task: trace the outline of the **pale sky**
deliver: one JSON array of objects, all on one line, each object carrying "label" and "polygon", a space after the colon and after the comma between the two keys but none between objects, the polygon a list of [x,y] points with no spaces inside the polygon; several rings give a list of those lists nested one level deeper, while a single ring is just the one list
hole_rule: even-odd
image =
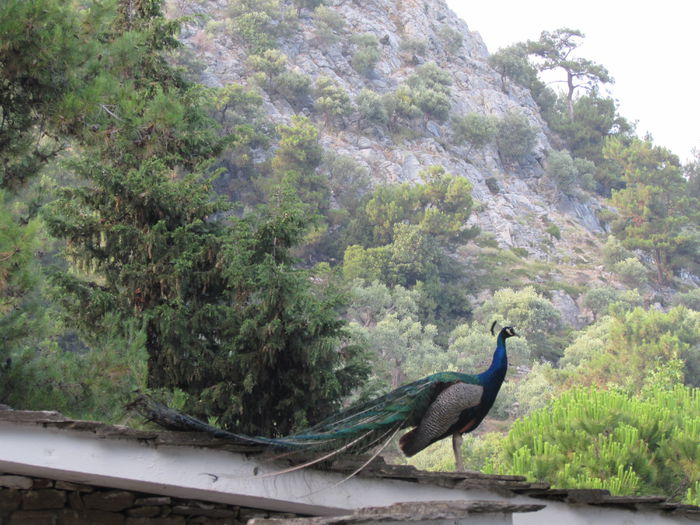
[{"label": "pale sky", "polygon": [[637,121],[637,135],[651,133],[656,144],[667,147],[685,161],[690,158],[692,148],[700,148],[700,60],[700,0],[635,1],[625,0],[590,0],[575,3],[558,0],[447,0],[448,5],[466,22],[470,30],[480,34],[490,52],[519,41],[538,39],[541,31],[567,27],[581,30],[586,36],[576,55],[590,59],[606,67],[615,80],[608,92],[620,102],[619,112],[630,121]]}]

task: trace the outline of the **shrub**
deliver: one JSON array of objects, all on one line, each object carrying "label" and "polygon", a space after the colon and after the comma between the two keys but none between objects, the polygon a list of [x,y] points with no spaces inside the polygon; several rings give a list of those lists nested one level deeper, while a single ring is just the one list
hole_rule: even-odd
[{"label": "shrub", "polygon": [[497,181],[494,177],[487,177],[489,178],[485,179],[485,184],[492,194],[496,194],[500,192],[500,188]]},{"label": "shrub", "polygon": [[449,96],[452,82],[450,74],[446,71],[440,68],[433,62],[429,62],[418,67],[415,74],[408,78],[407,83],[411,88],[418,90],[425,90],[427,89],[442,93]]},{"label": "shrub", "polygon": [[555,224],[550,224],[546,229],[545,231],[554,238],[558,240],[562,239],[561,238],[561,232],[559,227]]},{"label": "shrub", "polygon": [[360,119],[368,123],[373,124],[384,125],[388,123],[389,117],[383,96],[371,90],[363,89],[358,95],[355,100]]},{"label": "shrub", "polygon": [[399,48],[402,54],[408,58],[412,63],[416,63],[416,57],[425,55],[427,45],[426,41],[412,38],[410,37],[404,37],[401,41]]},{"label": "shrub", "polygon": [[617,263],[613,266],[613,270],[620,278],[624,283],[631,287],[636,288],[645,285],[648,281],[648,272],[646,267],[635,257],[631,257]]},{"label": "shrub", "polygon": [[673,305],[682,305],[688,308],[696,311],[700,311],[700,288],[696,288],[692,290],[685,293],[676,294],[672,300]]},{"label": "shrub", "polygon": [[341,118],[350,111],[350,98],[346,91],[331,79],[330,77],[322,76],[317,79],[314,89],[314,94],[316,98],[314,104],[315,109],[323,115],[327,125],[332,119]]},{"label": "shrub", "polygon": [[547,482],[557,487],[606,489],[616,495],[646,495],[664,493],[678,500],[695,501],[700,483],[700,473],[697,468],[697,444],[700,440],[700,428],[697,424],[700,413],[700,397],[697,390],[677,385],[652,385],[642,396],[633,397],[619,391],[605,391],[593,389],[575,389],[567,392],[547,406],[514,423],[506,438],[501,443],[499,453],[488,461],[484,471],[527,476],[531,480]]},{"label": "shrub", "polygon": [[356,50],[352,57],[351,62],[352,67],[359,73],[365,75],[371,74],[375,66],[381,57],[381,52],[379,46],[379,41],[377,37],[369,32],[365,34],[356,36],[353,40],[356,46]]},{"label": "shrub", "polygon": [[603,258],[605,266],[609,269],[612,269],[616,263],[617,263],[634,256],[632,252],[624,247],[620,241],[615,236],[609,235],[603,247]]},{"label": "shrub", "polygon": [[447,25],[442,25],[437,32],[437,35],[445,49],[450,54],[456,54],[461,48],[463,44],[463,35],[457,30]]},{"label": "shrub", "polygon": [[315,10],[313,18],[315,23],[314,35],[322,46],[327,46],[336,43],[340,38],[337,33],[343,29],[345,22],[342,16],[335,10],[320,4]]},{"label": "shrub", "polygon": [[285,71],[276,76],[274,90],[292,104],[299,104],[303,103],[309,99],[310,93],[310,87],[311,81],[307,75],[293,71]]},{"label": "shrub", "polygon": [[477,113],[471,113],[464,116],[455,117],[452,121],[452,139],[454,144],[458,145],[469,144],[469,153],[474,148],[481,149],[490,143],[495,137],[497,130],[497,123],[493,117],[487,116],[483,116]]},{"label": "shrub", "polygon": [[499,121],[496,140],[500,155],[504,162],[508,163],[517,162],[521,162],[531,153],[535,143],[536,133],[535,129],[531,126],[527,118],[522,114],[514,111],[510,111]]},{"label": "shrub", "polygon": [[561,316],[557,310],[550,301],[535,291],[533,287],[529,286],[517,291],[507,288],[497,291],[492,298],[476,311],[476,318],[485,324],[493,320],[497,320],[504,324],[513,325],[516,329],[527,341],[533,356],[538,357],[555,358],[559,353],[558,345],[554,344],[552,339],[562,328]]},{"label": "shrub", "polygon": [[551,151],[548,156],[545,171],[546,175],[555,182],[560,191],[568,195],[572,194],[577,185],[578,171],[573,159],[567,150],[560,151]]}]

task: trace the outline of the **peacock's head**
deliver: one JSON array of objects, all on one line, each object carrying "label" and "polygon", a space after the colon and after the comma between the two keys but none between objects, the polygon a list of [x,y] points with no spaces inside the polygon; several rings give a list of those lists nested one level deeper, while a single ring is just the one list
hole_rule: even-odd
[{"label": "peacock's head", "polygon": [[[505,326],[507,327],[502,328],[499,335],[502,335],[504,339],[515,336],[519,336],[518,335],[515,331],[514,327],[510,326]],[[498,321],[494,321],[491,326],[491,331],[492,335],[495,335],[494,330],[495,327]]]},{"label": "peacock's head", "polygon": [[501,334],[502,332],[504,338],[510,338],[508,337],[518,336],[518,335],[515,331],[515,329],[511,326],[506,326],[501,330]]}]

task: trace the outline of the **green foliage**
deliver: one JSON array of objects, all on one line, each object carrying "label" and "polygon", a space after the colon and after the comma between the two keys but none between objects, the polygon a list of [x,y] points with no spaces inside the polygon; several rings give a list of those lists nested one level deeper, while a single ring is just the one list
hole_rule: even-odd
[{"label": "green foliage", "polygon": [[507,163],[516,163],[523,162],[527,156],[531,153],[535,144],[536,132],[524,115],[510,110],[499,122],[496,138],[496,143],[502,160]]},{"label": "green foliage", "polygon": [[[467,324],[458,325],[450,334],[449,351],[455,355],[452,365],[458,370],[478,372],[487,369],[491,362],[494,351],[494,339],[485,326],[476,323],[471,325]],[[508,365],[515,368],[529,364],[530,360],[530,351],[527,341],[522,338],[513,338],[508,341]]]},{"label": "green foliage", "polygon": [[585,292],[581,299],[581,305],[585,308],[589,309],[593,314],[594,321],[608,313],[610,305],[617,303],[619,307],[625,304],[631,308],[642,305],[642,299],[637,290],[622,291],[611,287],[599,287],[592,288]]},{"label": "green foliage", "polygon": [[[40,222],[35,218],[25,225],[21,225],[11,210],[5,192],[0,191],[0,332],[2,336],[2,345],[0,345],[0,378],[4,375],[3,371],[10,366],[8,360],[13,360],[14,354],[37,329],[38,320],[35,315],[38,305],[34,291],[37,284],[37,266],[34,256],[37,244],[36,237]],[[9,394],[0,379],[0,400]]]},{"label": "green foliage", "polygon": [[264,79],[264,85],[268,91],[274,91],[274,80],[285,70],[288,58],[285,54],[278,50],[274,49],[267,49],[258,54],[253,54],[248,57],[248,63],[251,69],[256,72],[261,73],[261,79]]},{"label": "green foliage", "polygon": [[326,153],[323,160],[322,171],[327,174],[329,183],[333,198],[340,210],[344,210],[347,215],[347,219],[358,214],[361,207],[365,201],[365,196],[370,193],[371,183],[369,171],[351,157]]},{"label": "green foliage", "polygon": [[374,246],[392,242],[394,229],[397,224],[404,223],[418,226],[419,231],[449,245],[466,241],[474,236],[474,230],[464,227],[471,213],[473,202],[471,195],[471,185],[465,178],[447,174],[442,166],[433,166],[420,173],[424,183],[415,185],[407,184],[378,186],[366,206],[367,219],[372,226],[371,242]]},{"label": "green foliage", "polygon": [[545,406],[550,402],[556,393],[557,389],[556,371],[550,362],[535,362],[526,376],[518,381],[510,381],[505,384],[514,383],[513,396],[514,402],[509,415],[516,417],[521,417]]},{"label": "green foliage", "polygon": [[576,186],[578,174],[574,161],[569,152],[565,150],[559,151],[552,150],[548,156],[545,172],[557,185],[560,190],[566,194],[571,195]]},{"label": "green foliage", "polygon": [[301,104],[309,97],[311,81],[306,75],[286,69],[288,57],[277,49],[268,49],[258,54],[248,56],[248,65],[255,72],[254,79],[271,95],[278,94],[293,104]]},{"label": "green foliage", "polygon": [[537,293],[531,285],[518,291],[508,288],[497,291],[494,296],[475,312],[476,318],[485,324],[489,324],[495,319],[502,324],[515,326],[518,333],[526,339],[534,357],[552,359],[561,354],[555,336],[562,328],[560,314],[548,299]]},{"label": "green foliage", "polygon": [[301,116],[294,116],[290,125],[278,125],[277,130],[280,137],[279,143],[272,162],[272,168],[279,172],[294,171],[301,173],[313,172],[321,163],[323,150],[319,143],[318,131],[308,118]]},{"label": "green foliage", "polygon": [[695,288],[687,292],[678,294],[673,297],[672,302],[675,305],[681,305],[692,310],[696,311],[700,311],[700,288]]},{"label": "green foliage", "polygon": [[344,29],[345,21],[340,13],[336,10],[320,4],[314,11],[313,20],[314,18],[314,34],[322,48],[332,45],[340,40],[338,33]]},{"label": "green foliage", "polygon": [[267,50],[275,48],[277,44],[277,38],[287,33],[294,15],[277,0],[235,0],[229,4],[229,12],[232,19],[233,36],[241,39],[252,53],[259,54]]},{"label": "green foliage", "polygon": [[449,96],[452,82],[450,74],[446,71],[441,69],[433,62],[429,62],[420,66],[416,69],[416,73],[410,76],[407,81],[408,86],[415,90],[427,90]]},{"label": "green foliage", "polygon": [[546,31],[542,32],[538,41],[529,41],[526,47],[528,54],[535,55],[539,59],[537,68],[542,71],[561,69],[566,74],[567,97],[570,121],[574,118],[573,99],[576,89],[594,90],[599,84],[612,83],[613,79],[602,65],[583,58],[575,58],[572,53],[581,45],[578,39],[584,38],[584,34],[577,30],[566,28],[561,28],[552,32]]},{"label": "green foliage", "polygon": [[314,10],[321,6],[324,0],[293,0],[294,5],[297,7],[298,13],[300,13],[302,9],[307,9]]},{"label": "green foliage", "polygon": [[500,189],[498,182],[495,177],[489,177],[485,179],[485,184],[491,193],[495,195],[499,193]]},{"label": "green foliage", "polygon": [[271,163],[274,172],[269,176],[259,179],[258,183],[269,199],[274,202],[278,197],[281,188],[290,189],[307,207],[308,218],[311,219],[318,214],[325,215],[330,207],[330,191],[328,179],[317,170],[323,160],[323,150],[319,142],[319,134],[318,130],[307,117],[294,116],[290,125],[280,125],[276,127],[279,137],[278,145]]},{"label": "green foliage", "polygon": [[410,95],[414,104],[423,115],[425,120],[434,119],[438,121],[442,121],[446,120],[449,114],[450,106],[450,94],[451,78],[448,72],[441,69],[433,62],[429,62],[418,67],[415,73],[407,79],[407,83],[410,89]]},{"label": "green foliage", "polygon": [[383,96],[383,102],[388,119],[389,129],[396,131],[401,123],[409,123],[414,119],[421,115],[421,111],[416,103],[413,91],[409,86],[403,84],[398,86],[396,90],[388,93]]},{"label": "green foliage", "polygon": [[594,190],[593,174],[595,167],[592,162],[582,159],[574,159],[569,152],[565,150],[557,151],[552,150],[548,156],[545,172],[557,185],[560,191],[568,195],[574,195],[579,187],[587,190]]},{"label": "green foliage", "polygon": [[276,47],[276,39],[272,33],[272,28],[274,27],[272,18],[266,13],[262,12],[251,12],[249,13],[244,13],[234,19],[233,24],[234,34],[239,38],[254,52],[262,52],[272,49]]},{"label": "green foliage", "polygon": [[609,235],[606,240],[605,244],[603,246],[603,258],[606,268],[611,270],[615,264],[634,256],[633,252],[624,247],[620,240],[613,235]]},{"label": "green foliage", "polygon": [[[89,64],[95,57],[95,44],[86,39],[79,15],[68,3],[52,0],[35,1],[7,0],[0,5],[0,111],[0,188],[18,188],[37,173],[45,162],[64,148],[54,137],[56,133],[72,130],[82,116],[61,111],[68,104],[79,101],[92,109],[86,98],[94,84],[87,82],[86,60]],[[95,23],[101,23],[100,18],[95,18]]]},{"label": "green foliage", "polygon": [[612,271],[617,274],[622,282],[631,287],[635,288],[639,288],[645,285],[648,280],[647,276],[648,272],[646,268],[637,257],[630,257],[613,265]]},{"label": "green foliage", "polygon": [[425,55],[427,48],[427,41],[410,37],[404,36],[400,42],[399,49],[404,56],[410,63],[415,64],[418,58]]},{"label": "green foliage", "polygon": [[352,56],[351,63],[352,67],[359,73],[367,76],[373,72],[374,68],[381,57],[381,51],[379,45],[379,39],[374,35],[370,33],[366,33],[361,35],[356,35],[352,40],[356,47],[355,51]]},{"label": "green foliage", "polygon": [[72,342],[78,338],[59,324],[54,327],[48,337],[22,349],[14,355],[13,365],[2,375],[0,399],[11,406],[29,410],[56,410],[66,415],[76,418],[114,422],[122,421],[126,415],[124,406],[135,390],[145,388],[147,355],[144,347],[145,335],[136,322],[114,318],[105,320],[105,331],[90,338],[88,348],[79,341],[69,346],[68,341]]},{"label": "green foliage", "polygon": [[559,240],[561,239],[561,231],[559,227],[555,224],[550,224],[545,230],[548,234],[552,236],[554,239]]},{"label": "green foliage", "polygon": [[[367,372],[361,348],[345,343],[344,323],[338,318],[339,295],[331,288],[316,287],[308,273],[297,269],[290,251],[304,234],[309,215],[290,194],[275,194],[275,205],[243,219],[228,216],[230,208],[211,194],[212,175],[211,164],[228,139],[221,139],[211,114],[241,118],[226,107],[234,100],[249,104],[241,113],[252,112],[256,102],[238,89],[219,97],[216,91],[189,86],[164,59],[175,26],[161,17],[158,2],[142,2],[134,12],[126,1],[111,28],[129,28],[122,34],[99,35],[104,46],[103,89],[104,111],[97,114],[96,127],[109,126],[109,133],[85,133],[74,158],[67,165],[80,179],[63,190],[44,215],[52,234],[66,240],[66,253],[75,271],[54,271],[56,299],[68,314],[65,320],[86,336],[114,328],[117,334],[137,325],[143,332],[148,356],[146,381],[150,388],[181,389],[191,411],[252,434],[285,433],[336,410],[340,398],[350,392]],[[274,169],[294,174],[319,165],[321,152],[314,128],[298,120],[279,130],[281,140],[272,164]],[[296,188],[310,191],[304,180],[294,179]]]},{"label": "green foliage", "polygon": [[415,102],[417,106],[422,112],[426,120],[430,118],[439,122],[444,122],[449,117],[450,103],[449,96],[436,90],[426,89],[416,91],[415,96]]},{"label": "green foliage", "polygon": [[350,112],[351,108],[350,98],[345,89],[338,85],[330,77],[321,76],[316,81],[314,89],[314,97],[315,95],[314,107],[324,118],[326,125],[333,121],[341,121]]},{"label": "green foliage", "polygon": [[700,475],[697,466],[697,458],[700,453],[700,395],[698,390],[676,385],[656,384],[648,389],[642,397],[631,397],[619,391],[603,391],[592,389],[577,389],[564,393],[547,407],[515,422],[504,441],[498,455],[487,463],[487,471],[500,473],[525,475],[530,479],[548,482],[557,487],[576,488],[604,488],[617,495],[646,495],[663,493],[678,501],[692,493]]},{"label": "green foliage", "polygon": [[225,272],[229,289],[238,299],[235,317],[228,323],[219,324],[223,327],[221,351],[212,355],[219,380],[204,390],[201,396],[207,414],[220,414],[221,423],[247,433],[267,433],[286,434],[311,422],[320,420],[338,408],[340,399],[348,394],[368,372],[362,349],[348,342],[348,336],[337,314],[340,297],[332,288],[312,290],[311,275],[294,267],[294,261],[289,255],[289,249],[302,232],[305,217],[301,209],[285,206],[272,212],[259,223],[247,221],[225,247],[225,255],[228,260]]},{"label": "green foliage", "polygon": [[617,182],[610,178],[609,172],[604,166],[603,148],[606,138],[615,136],[626,139],[632,131],[632,125],[617,113],[617,106],[613,98],[603,98],[594,90],[586,94],[573,99],[573,119],[569,114],[566,100],[561,97],[557,98],[557,103],[553,109],[545,114],[550,129],[563,139],[572,156],[587,159],[602,167],[595,174],[603,195],[609,195],[611,188],[619,187]]},{"label": "green foliage", "polygon": [[267,119],[262,108],[262,98],[260,94],[237,84],[230,84],[213,92],[213,115],[220,126],[222,135],[235,134],[235,139],[223,153],[222,159],[227,169],[227,177],[222,177],[216,180],[215,185],[217,189],[225,191],[235,199],[254,200],[251,182],[255,168],[255,151],[269,144],[269,137],[272,133],[271,124]]},{"label": "green foliage", "polygon": [[445,24],[442,24],[436,33],[445,50],[450,54],[457,54],[462,47],[463,43],[463,35],[457,30]]},{"label": "green foliage", "polygon": [[615,305],[610,318],[604,318],[581,334],[570,348],[566,348],[562,362],[566,372],[564,378],[568,385],[615,385],[629,392],[637,392],[643,387],[646,377],[655,367],[664,366],[673,360],[680,359],[684,367],[682,371],[687,384],[697,386],[700,382],[700,314],[682,307],[675,307],[667,313],[651,309],[646,311],[638,307],[632,310]]},{"label": "green foliage", "polygon": [[461,289],[447,288],[442,284],[461,277],[460,272],[446,252],[451,247],[467,241],[477,233],[474,229],[465,227],[472,205],[469,183],[465,179],[446,174],[441,167],[435,167],[424,174],[424,184],[413,185],[409,184],[378,186],[368,198],[358,217],[347,229],[347,245],[343,258],[343,273],[348,279],[361,278],[369,281],[378,280],[388,285],[417,286],[422,288],[424,297],[423,312],[437,322],[464,316],[468,311],[466,299]]},{"label": "green foliage", "polygon": [[390,287],[377,281],[366,285],[361,280],[355,280],[351,289],[351,300],[347,313],[353,324],[353,328],[376,354],[373,375],[386,385],[395,388],[405,381],[416,379],[442,369],[444,362],[433,360],[437,356],[446,353],[435,344],[436,327],[430,324],[424,324],[419,321],[421,314],[421,293],[418,289],[409,290],[399,285]]},{"label": "green foliage", "polygon": [[276,77],[274,88],[276,92],[293,105],[300,106],[307,102],[310,97],[311,89],[311,79],[306,75],[300,72],[285,70]]},{"label": "green foliage", "polygon": [[657,280],[660,285],[668,282],[670,272],[677,264],[674,258],[680,256],[692,247],[695,241],[698,217],[698,202],[686,192],[687,182],[682,174],[677,157],[664,148],[654,146],[648,141],[634,140],[628,146],[617,140],[608,140],[604,149],[605,158],[615,165],[625,180],[625,188],[613,192],[612,202],[620,214],[613,224],[613,231],[627,248],[643,250],[651,256],[656,267]]},{"label": "green foliage", "polygon": [[507,91],[506,79],[509,79],[518,84],[524,87],[529,87],[536,80],[537,72],[529,62],[527,50],[525,44],[516,44],[499,50],[488,57],[488,64],[500,74],[503,91]]},{"label": "green foliage", "polygon": [[498,129],[497,122],[493,117],[487,116],[483,116],[477,113],[470,113],[469,115],[456,117],[452,120],[452,128],[453,134],[452,139],[454,144],[459,145],[468,144],[470,153],[474,148],[481,149],[488,145],[494,138]]},{"label": "green foliage", "polygon": [[361,122],[369,124],[374,124],[382,126],[387,124],[389,120],[389,116],[384,97],[376,92],[368,89],[363,89],[355,99],[355,104],[360,117]]},{"label": "green foliage", "polygon": [[[473,471],[482,471],[493,450],[497,448],[502,437],[499,432],[490,432],[477,437],[472,434],[463,435],[462,453],[465,469]],[[421,470],[440,472],[449,472],[455,470],[455,460],[451,440],[445,439],[432,445],[408,460],[410,464]]]}]

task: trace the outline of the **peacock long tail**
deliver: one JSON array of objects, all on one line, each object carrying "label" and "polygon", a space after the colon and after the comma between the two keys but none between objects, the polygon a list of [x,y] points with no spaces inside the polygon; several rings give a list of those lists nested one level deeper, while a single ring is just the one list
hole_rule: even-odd
[{"label": "peacock long tail", "polygon": [[401,437],[399,445],[404,454],[410,457],[435,442],[450,436],[457,436],[476,429],[492,406],[505,377],[507,368],[506,339],[517,335],[512,327],[504,327],[499,333],[493,359],[489,368],[480,374],[473,375],[456,372],[439,372],[402,386],[382,396],[342,411],[299,433],[279,438],[250,436],[220,429],[185,414],[179,413],[141,394],[130,406],[149,419],[168,429],[200,431],[248,448],[289,452],[332,453],[321,456],[325,458],[340,453],[362,454],[381,444],[386,444],[400,429],[413,427]]},{"label": "peacock long tail", "polygon": [[440,372],[402,386],[382,396],[338,412],[315,425],[296,434],[278,438],[245,435],[221,429],[170,408],[143,394],[139,394],[129,407],[151,421],[166,429],[204,432],[214,437],[257,450],[303,451],[318,452],[343,449],[345,453],[362,454],[384,442],[387,436],[400,429],[418,425],[425,411],[438,392],[448,385],[458,382],[477,383],[476,377],[455,372]]}]

